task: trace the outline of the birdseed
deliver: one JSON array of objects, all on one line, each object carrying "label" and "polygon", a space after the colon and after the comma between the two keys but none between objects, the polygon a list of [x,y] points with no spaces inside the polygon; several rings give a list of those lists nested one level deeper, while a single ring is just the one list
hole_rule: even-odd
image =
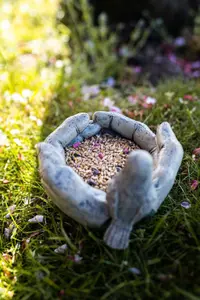
[{"label": "birdseed", "polygon": [[66,148],[66,162],[78,175],[82,177],[85,182],[94,187],[105,191],[107,187],[109,180],[118,172],[122,169],[126,161],[128,154],[133,150],[140,149],[133,141],[123,138],[119,136],[114,136],[107,133],[105,134],[97,135],[87,139],[78,145],[78,146]]}]

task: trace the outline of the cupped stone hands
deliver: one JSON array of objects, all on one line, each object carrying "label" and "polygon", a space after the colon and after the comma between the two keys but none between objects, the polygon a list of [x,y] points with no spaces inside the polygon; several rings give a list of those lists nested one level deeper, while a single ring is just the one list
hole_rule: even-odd
[{"label": "cupped stone hands", "polygon": [[[81,113],[68,118],[53,132],[47,137],[45,141],[37,144],[38,157],[39,161],[39,170],[42,183],[47,193],[55,204],[67,215],[83,225],[93,227],[101,227],[107,220],[111,219],[110,224],[107,229],[104,238],[105,243],[109,246],[116,249],[124,249],[128,247],[130,234],[134,224],[146,216],[156,212],[170,191],[173,185],[183,157],[183,150],[181,145],[171,128],[170,123],[165,122],[158,126],[156,135],[144,124],[126,117],[117,113],[100,111],[95,113],[91,122],[88,113]],[[134,141],[142,150],[133,150],[129,155],[124,168],[110,180],[106,193],[87,184],[83,180],[72,168],[66,165],[64,149],[67,147],[99,133],[102,128],[107,128],[119,134],[123,137]]]}]

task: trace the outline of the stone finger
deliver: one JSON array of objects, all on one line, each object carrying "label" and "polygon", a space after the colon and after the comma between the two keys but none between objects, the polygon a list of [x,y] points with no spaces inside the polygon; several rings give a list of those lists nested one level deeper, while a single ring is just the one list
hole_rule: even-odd
[{"label": "stone finger", "polygon": [[55,145],[55,146],[60,144],[63,148],[65,147],[74,139],[88,126],[90,119],[88,114],[86,113],[80,113],[78,114],[68,118],[46,138],[45,142],[51,143],[51,144]]},{"label": "stone finger", "polygon": [[112,221],[104,236],[104,242],[111,247],[117,249],[123,249],[127,247],[130,234],[134,224],[146,216],[154,211],[157,206],[157,198],[155,189],[152,183],[153,161],[151,155],[147,152],[143,150],[136,150],[130,154],[123,170],[115,177],[111,180],[107,193],[107,198],[110,214],[112,217]]},{"label": "stone finger", "polygon": [[174,133],[171,128],[170,124],[164,121],[158,128],[157,133],[158,155],[157,166],[153,173],[153,181],[158,195],[159,201],[159,205],[161,204],[170,191],[174,183],[176,176],[181,164],[183,156],[183,149],[180,143],[177,139]]},{"label": "stone finger", "polygon": [[155,151],[156,147],[156,142],[155,135],[148,127],[148,126],[140,122],[131,119],[127,117],[117,113],[112,112],[108,112],[98,111],[100,112],[95,112],[94,117],[94,121],[101,125],[102,127],[109,128],[115,131],[124,137],[132,140],[140,147],[145,150],[149,151],[150,153]]}]

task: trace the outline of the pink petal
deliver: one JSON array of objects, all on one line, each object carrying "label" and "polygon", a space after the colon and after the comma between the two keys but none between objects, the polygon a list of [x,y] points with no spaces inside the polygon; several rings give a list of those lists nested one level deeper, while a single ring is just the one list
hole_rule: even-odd
[{"label": "pink petal", "polygon": [[196,148],[195,150],[194,148],[193,154],[196,155],[200,155],[200,148]]},{"label": "pink petal", "polygon": [[134,74],[135,73],[141,73],[142,69],[142,67],[140,66],[137,66],[133,67]]},{"label": "pink petal", "polygon": [[75,148],[75,149],[79,147],[81,143],[79,142],[77,142],[73,144],[73,148]]},{"label": "pink petal", "polygon": [[100,159],[103,159],[103,153],[99,153],[98,156]]},{"label": "pink petal", "polygon": [[130,103],[135,105],[135,103],[136,105],[138,101],[138,97],[136,96],[135,96],[130,95],[128,98],[128,100]]},{"label": "pink petal", "polygon": [[142,107],[147,108],[151,108],[152,106],[152,104],[148,104],[144,102],[144,103],[141,104]]},{"label": "pink petal", "polygon": [[192,180],[191,185],[191,189],[193,190],[197,189],[198,185],[199,184],[197,180]]},{"label": "pink petal", "polygon": [[193,100],[193,96],[191,95],[184,95],[184,97],[182,97],[186,100],[188,100],[192,101]]},{"label": "pink petal", "polygon": [[130,152],[128,148],[124,148],[123,150],[123,154],[129,154],[129,152]]},{"label": "pink petal", "polygon": [[79,262],[83,259],[80,255],[79,257],[79,254],[75,254],[74,256],[70,256],[69,254],[68,259],[76,263],[81,263]]},{"label": "pink petal", "polygon": [[112,106],[111,108],[110,106],[110,111],[120,113],[122,113],[121,109],[116,106]]}]

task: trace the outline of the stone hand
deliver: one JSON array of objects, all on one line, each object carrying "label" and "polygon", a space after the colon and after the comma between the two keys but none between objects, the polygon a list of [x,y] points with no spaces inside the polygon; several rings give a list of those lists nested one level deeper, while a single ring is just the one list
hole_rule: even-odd
[{"label": "stone hand", "polygon": [[98,132],[102,128],[97,124],[90,124],[89,115],[85,113],[81,113],[67,119],[51,134],[47,138],[44,142],[38,144],[37,147],[39,163],[39,170],[43,185],[47,193],[56,205],[66,214],[78,222],[86,226],[99,227],[107,221],[110,217],[108,213],[108,206],[106,200],[106,193],[98,189],[92,187],[85,183],[81,177],[70,167],[66,165],[65,158],[64,148],[77,139],[88,137]]},{"label": "stone hand", "polygon": [[178,141],[169,124],[165,122],[158,126],[156,135],[144,124],[130,119],[122,115],[116,113],[102,112],[96,112],[93,120],[103,127],[109,128],[127,138],[132,140],[144,150],[134,150],[129,156],[123,170],[119,173],[110,181],[107,192],[107,199],[109,207],[109,212],[112,217],[112,221],[105,234],[104,240],[110,247],[118,249],[123,249],[128,247],[130,233],[134,224],[140,220],[158,209],[170,191],[173,185],[183,157],[183,150],[181,145]]},{"label": "stone hand", "polygon": [[[47,138],[44,142],[37,144],[39,164],[39,170],[44,188],[55,204],[66,214],[80,223],[84,225],[95,227],[100,227],[112,216],[111,224],[106,232],[104,239],[107,244],[114,248],[122,249],[127,247],[130,233],[133,225],[151,212],[156,212],[172,187],[182,159],[183,151],[168,123],[164,123],[159,126],[156,135],[144,124],[130,119],[117,113],[100,112],[94,114],[94,121],[90,121],[88,114],[84,113],[78,114],[67,119],[52,133]],[[112,179],[108,187],[107,195],[103,191],[93,188],[83,181],[70,167],[66,165],[65,158],[64,148],[98,133],[101,128],[109,128],[128,139],[132,139],[142,150],[133,151],[130,155],[123,170]]]}]

